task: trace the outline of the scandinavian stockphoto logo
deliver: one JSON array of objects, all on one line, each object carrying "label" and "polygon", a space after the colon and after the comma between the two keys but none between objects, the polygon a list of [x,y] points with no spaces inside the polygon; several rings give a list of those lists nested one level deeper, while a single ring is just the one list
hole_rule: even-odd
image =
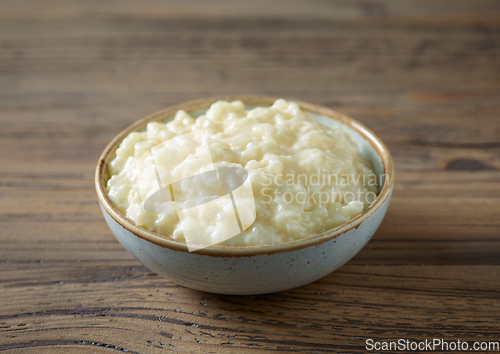
[{"label": "scandinavian stockphoto logo", "polygon": [[[256,216],[254,196],[248,172],[241,167],[216,167],[213,163],[204,132],[201,130],[177,136],[150,149],[141,155],[136,162],[138,170],[143,171],[136,176],[141,197],[144,202],[144,209],[148,212],[159,216],[177,213],[189,252],[210,246],[234,237],[249,227],[255,220]],[[185,171],[204,171],[193,175]],[[182,163],[182,168],[178,165]]]}]

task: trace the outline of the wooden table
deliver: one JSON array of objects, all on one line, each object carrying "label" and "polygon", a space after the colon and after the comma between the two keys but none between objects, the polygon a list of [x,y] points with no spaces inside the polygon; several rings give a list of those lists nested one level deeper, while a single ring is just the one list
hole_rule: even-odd
[{"label": "wooden table", "polygon": [[[5,0],[0,3],[0,348],[8,353],[111,352],[151,353],[174,350],[197,353],[273,350],[296,352],[365,352],[366,341],[425,340],[500,341],[500,3],[493,1],[243,1],[51,1]],[[336,272],[312,284],[285,292],[252,297],[222,296],[186,289],[152,273],[123,249],[106,226],[98,206],[93,183],[94,167],[101,150],[116,133],[136,120],[169,105],[193,99],[225,94],[260,94],[293,97],[335,108],[365,123],[387,143],[396,161],[396,187],[388,214],[372,241],[351,261]]]}]

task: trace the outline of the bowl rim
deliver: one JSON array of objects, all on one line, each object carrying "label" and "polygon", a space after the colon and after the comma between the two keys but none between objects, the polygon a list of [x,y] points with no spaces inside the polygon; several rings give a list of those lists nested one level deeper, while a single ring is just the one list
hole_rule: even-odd
[{"label": "bowl rim", "polygon": [[[291,98],[283,98],[297,103],[302,110],[315,114],[324,116],[340,122],[359,134],[370,143],[380,158],[384,169],[385,181],[376,199],[365,211],[343,224],[319,234],[280,244],[248,246],[221,246],[215,245],[200,249],[191,253],[222,257],[236,257],[278,253],[296,250],[323,243],[331,240],[351,230],[356,229],[382,206],[389,196],[394,186],[395,172],[392,156],[384,143],[369,129],[357,121],[343,114],[326,107]],[[149,122],[158,121],[165,121],[171,119],[179,109],[191,114],[202,109],[206,109],[213,103],[220,100],[232,101],[241,100],[247,106],[271,106],[278,97],[249,95],[233,95],[231,96],[220,96],[190,101],[168,107],[134,122],[115,136],[103,151],[98,161],[95,173],[95,185],[99,201],[106,213],[122,227],[138,237],[161,247],[178,251],[189,252],[186,244],[137,225],[120,212],[113,204],[107,195],[104,182],[107,181],[107,164],[114,156],[116,150],[124,138],[132,132],[144,129]]]}]

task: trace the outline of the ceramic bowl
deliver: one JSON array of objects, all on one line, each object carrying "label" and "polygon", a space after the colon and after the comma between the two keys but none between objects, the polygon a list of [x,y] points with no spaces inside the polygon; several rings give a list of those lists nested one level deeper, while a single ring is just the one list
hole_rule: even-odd
[{"label": "ceramic bowl", "polygon": [[180,108],[197,116],[217,100],[242,100],[246,106],[270,106],[276,98],[256,96],[226,96],[192,101],[165,109],[140,120],[130,126],[117,135],[104,150],[98,162],[95,177],[95,182],[99,201],[105,219],[112,232],[121,244],[139,261],[154,272],[186,287],[213,293],[249,295],[275,292],[302,286],[325,276],[342,266],[361,250],[374,234],[385,215],[390,202],[394,183],[394,167],[391,155],[383,142],[362,124],[344,115],[327,108],[293,99],[303,110],[309,112],[321,123],[328,126],[340,125],[358,145],[361,153],[371,161],[376,174],[380,176],[380,191],[378,196],[369,208],[348,222],[321,234],[287,243],[263,246],[212,246],[189,253],[186,244],[143,228],[128,219],[115,207],[107,196],[105,186],[108,176],[107,164],[113,159],[117,148],[123,139],[131,132],[143,130],[150,121],[168,121]]}]

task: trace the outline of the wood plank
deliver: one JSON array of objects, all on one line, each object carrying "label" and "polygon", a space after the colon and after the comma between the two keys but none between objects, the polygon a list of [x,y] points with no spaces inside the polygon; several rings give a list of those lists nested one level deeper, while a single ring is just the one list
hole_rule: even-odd
[{"label": "wood plank", "polygon": [[[275,350],[283,352],[365,352],[366,339],[384,341],[403,338],[416,341],[435,338],[468,341],[498,341],[500,313],[500,118],[500,2],[486,0],[364,1],[252,1],[248,2],[210,1],[62,1],[3,0],[0,7],[0,350],[7,353],[156,352],[226,353]],[[193,99],[226,94],[263,94],[298,98],[334,108],[363,122],[385,141],[396,163],[396,189],[387,216],[369,244],[344,267],[316,282],[294,290],[269,295],[240,297],[209,294],[184,288],[151,273],[120,246],[105,224],[94,193],[93,174],[98,155],[113,136],[134,121],[167,106]]]}]

